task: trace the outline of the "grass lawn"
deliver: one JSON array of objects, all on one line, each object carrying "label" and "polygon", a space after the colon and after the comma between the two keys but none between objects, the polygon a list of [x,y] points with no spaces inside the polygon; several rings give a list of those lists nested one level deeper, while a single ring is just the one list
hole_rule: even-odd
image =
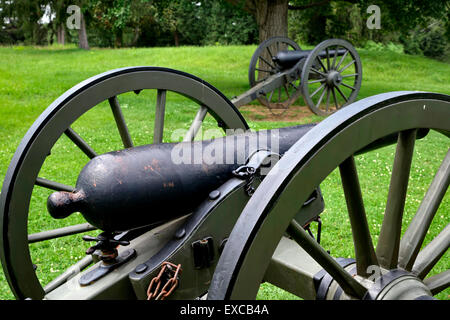
[{"label": "grass lawn", "polygon": [[[197,47],[130,49],[94,49],[84,51],[71,47],[34,48],[30,47],[0,47],[0,187],[11,159],[18,145],[28,129],[49,104],[71,87],[92,76],[111,69],[130,66],[156,66],[172,68],[194,74],[215,86],[228,97],[236,96],[249,89],[247,74],[248,65],[256,46],[230,46],[226,47]],[[359,99],[387,91],[410,90],[429,91],[450,94],[450,65],[425,58],[394,53],[389,51],[377,52],[358,50],[363,64],[363,81]],[[356,159],[370,228],[375,244],[382,221],[395,148],[391,146],[360,156]],[[338,172],[333,172],[321,186],[325,198],[326,210],[321,216],[323,221],[322,243],[334,256],[353,257],[353,248],[348,217]],[[449,148],[448,138],[432,131],[426,138],[416,144],[404,217],[404,230],[414,214],[439,165]],[[37,273],[42,282],[46,283],[83,256],[87,245],[80,242],[80,234],[56,240],[47,241],[31,245],[33,262],[38,266]],[[109,106],[103,103],[78,120],[73,127],[99,153],[121,148],[121,142]],[[143,91],[139,96],[132,93],[120,96],[121,106],[136,146],[152,142],[155,93]],[[70,185],[74,185],[79,172],[86,162],[86,158],[67,138],[61,137],[41,171],[40,176]],[[50,191],[37,187],[33,195],[28,230],[32,233],[85,221],[79,214],[63,220],[53,220],[46,212],[45,203]],[[196,112],[196,105],[182,97],[174,95],[169,97],[166,112],[167,132],[164,137],[165,142],[171,141],[171,133],[178,128],[188,128]],[[447,192],[428,233],[425,243],[434,237],[448,224],[450,213],[450,198]],[[294,299],[298,298],[271,285],[263,284],[258,299]],[[297,122],[249,121],[250,127],[255,130],[293,125]],[[0,272],[0,299],[13,299],[12,295],[2,272]],[[438,273],[450,268],[450,259],[447,253],[432,272]],[[449,299],[450,292],[448,288],[438,296],[442,299]],[[205,127],[215,127],[215,122],[210,118],[206,118]],[[321,121],[320,117],[315,116],[301,121],[307,122]]]}]

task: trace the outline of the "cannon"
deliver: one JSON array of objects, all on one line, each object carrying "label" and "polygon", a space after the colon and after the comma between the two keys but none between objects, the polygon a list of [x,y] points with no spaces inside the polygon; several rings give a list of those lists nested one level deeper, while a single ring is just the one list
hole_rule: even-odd
[{"label": "cannon", "polygon": [[233,104],[239,107],[256,99],[273,113],[285,112],[298,98],[303,97],[305,103],[316,115],[327,116],[339,109],[355,101],[360,89],[362,80],[362,67],[361,60],[355,48],[347,41],[340,39],[329,39],[320,43],[312,50],[302,50],[296,42],[288,38],[282,37],[272,37],[262,42],[251,57],[248,74],[251,89],[244,93],[232,99]]},{"label": "cannon", "polygon": [[[443,135],[447,150],[450,133],[450,96],[436,93],[418,92],[393,92],[362,99],[333,114],[320,123],[252,132],[235,105],[213,86],[195,76],[176,70],[154,67],[129,67],[106,72],[86,80],[70,89],[52,103],[29,129],[15,153],[7,171],[0,196],[0,256],[4,272],[11,289],[17,299],[254,299],[261,283],[268,282],[305,299],[431,299],[450,284],[448,270],[426,277],[449,248],[449,224],[422,249],[430,224],[444,198],[450,179],[450,150],[444,157],[414,217],[405,232],[401,230],[407,187],[416,140],[426,143],[431,133]],[[392,144],[396,146],[384,219],[375,249],[367,219],[355,162],[367,153]],[[339,172],[355,248],[351,257],[335,257],[320,244],[321,216],[325,208],[333,207],[321,189],[321,184],[337,168]],[[141,140],[131,134],[131,124],[125,120],[123,101],[130,97],[154,98],[153,144],[149,144],[152,134],[147,132]],[[110,113],[107,139],[116,136],[120,144],[108,150],[98,150],[78,121],[92,116],[96,125],[102,120],[94,111]],[[179,101],[188,104],[195,114],[178,141],[167,141],[171,108],[186,113]],[[33,251],[55,248],[62,270],[49,280],[45,272],[48,261],[37,261]],[[52,241],[63,240],[74,236],[79,246],[86,249],[86,256],[73,263]],[[71,158],[77,150],[80,154],[80,166],[68,168],[51,176],[46,165],[63,158],[67,150]],[[222,136],[201,140],[197,136],[202,129],[214,124],[224,132]],[[40,226],[43,215],[51,215],[52,224],[44,230]],[[314,237],[310,227],[316,223],[318,235]],[[100,134],[101,130],[95,126],[92,132]]]}]

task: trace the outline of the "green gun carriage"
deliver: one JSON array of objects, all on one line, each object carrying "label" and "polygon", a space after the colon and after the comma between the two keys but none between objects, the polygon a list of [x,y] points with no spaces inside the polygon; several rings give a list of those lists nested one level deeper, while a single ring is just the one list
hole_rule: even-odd
[{"label": "green gun carriage", "polygon": [[[445,253],[449,245],[450,230],[448,224],[425,248],[421,247],[432,219],[448,188],[450,171],[450,152],[445,156],[414,218],[401,237],[402,215],[416,139],[426,141],[431,129],[450,138],[450,96],[442,94],[422,92],[390,92],[363,99],[335,112],[320,123],[253,132],[234,104],[212,85],[190,74],[170,69],[154,67],[129,67],[106,72],[86,80],[68,90],[46,109],[27,132],[16,152],[7,171],[0,196],[0,253],[3,269],[10,287],[17,299],[254,299],[262,282],[269,282],[304,299],[429,299],[446,288],[450,281],[448,270],[427,278],[430,271]],[[397,144],[384,220],[376,250],[372,244],[354,160],[364,153],[391,144]],[[320,188],[321,182],[337,168],[340,172],[355,246],[353,257],[334,257],[308,231],[308,226],[319,221],[325,206],[330,206]],[[77,234],[80,246],[88,248],[86,256],[47,283],[41,283],[30,246]],[[139,94],[143,91],[153,91],[156,97],[152,145],[135,145],[119,102],[125,94]],[[58,153],[59,139],[69,139],[86,157],[75,186],[42,177],[42,167]],[[98,153],[74,123],[96,108],[102,112],[112,112],[110,136],[119,135],[123,148]],[[181,95],[197,106],[198,110],[182,142],[163,143],[164,133],[169,124],[165,112],[171,94]],[[76,212],[83,214],[84,223],[30,233],[28,228],[30,210],[37,203],[46,203],[47,211],[54,219],[68,219]],[[207,113],[217,124],[218,128],[232,134],[209,140],[195,140]],[[181,155],[180,150],[186,153],[208,149],[198,161],[174,163],[174,155]],[[230,156],[229,161],[216,161],[219,150]],[[373,267],[380,271],[377,278],[367,271]],[[37,189],[46,191],[46,197],[36,196]],[[277,138],[264,145],[268,138]]]}]

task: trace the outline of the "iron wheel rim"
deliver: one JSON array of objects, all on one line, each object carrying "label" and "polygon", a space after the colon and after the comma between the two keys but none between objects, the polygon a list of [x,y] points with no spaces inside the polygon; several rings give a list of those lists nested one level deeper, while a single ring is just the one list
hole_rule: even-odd
[{"label": "iron wheel rim", "polygon": [[[301,51],[301,47],[294,41],[288,38],[282,37],[272,37],[262,42],[252,56],[249,67],[249,82],[251,87],[262,81],[272,74],[279,72],[279,70],[273,61],[263,61],[261,57],[263,53],[267,50],[270,56],[273,57],[281,50],[285,48],[280,48],[280,44],[289,48],[289,50]],[[283,88],[279,88],[269,93],[267,93],[265,97],[259,97],[258,100],[261,104],[272,110],[281,109],[284,111],[301,96],[299,85],[295,86],[292,81]],[[268,76],[258,79],[257,74],[258,68],[265,70],[263,74]],[[278,102],[272,102],[273,96],[278,94]],[[289,97],[286,99],[281,97],[285,92]],[[265,68],[260,68],[262,64]],[[274,45],[277,48],[273,48]]]},{"label": "iron wheel rim", "polygon": [[41,299],[44,295],[44,290],[35,273],[29,250],[27,225],[29,207],[32,194],[40,170],[51,148],[71,125],[82,115],[100,103],[124,93],[148,89],[160,89],[174,92],[187,97],[201,106],[207,108],[209,113],[217,120],[224,129],[232,129],[239,128],[245,130],[249,128],[243,117],[232,103],[218,90],[208,83],[190,74],[171,69],[155,67],[129,67],[109,71],[90,78],[74,86],[54,101],[39,117],[30,128],[22,140],[13,157],[5,177],[0,198],[0,219],[2,234],[0,256],[4,272],[13,293],[18,299],[30,298],[35,299]]},{"label": "iron wheel rim", "polygon": [[[315,114],[322,116],[327,116],[355,101],[360,89],[362,81],[362,65],[361,60],[355,48],[347,41],[340,39],[330,39],[322,42],[314,48],[306,60],[302,70],[301,81],[301,91],[306,103]],[[345,50],[344,56],[333,56],[330,52],[331,47],[335,50]],[[340,79],[338,82],[327,81],[331,73],[335,73],[335,77]],[[327,55],[325,59],[320,59],[319,54],[326,51]],[[344,62],[347,56],[351,59],[350,63]],[[325,106],[320,105],[325,101]],[[350,88],[350,93],[347,92]],[[351,82],[344,82],[349,80]],[[343,99],[345,101],[338,101]]]},{"label": "iron wheel rim", "polygon": [[[416,128],[428,128],[443,132],[449,137],[450,128],[448,120],[450,112],[450,96],[430,93],[408,92],[393,92],[366,98],[327,118],[301,138],[281,159],[273,169],[278,173],[263,181],[243,211],[231,234],[217,266],[208,295],[208,299],[254,299],[264,275],[265,270],[278,243],[301,204],[306,200],[311,191],[318,185],[343,161],[371,142],[390,134]],[[353,132],[362,129],[367,133],[366,137],[353,138],[354,144],[342,145],[339,140],[351,138]],[[386,114],[397,115],[394,119],[386,121]],[[334,150],[333,157],[329,157],[330,150]],[[430,113],[422,117],[425,110]]]}]

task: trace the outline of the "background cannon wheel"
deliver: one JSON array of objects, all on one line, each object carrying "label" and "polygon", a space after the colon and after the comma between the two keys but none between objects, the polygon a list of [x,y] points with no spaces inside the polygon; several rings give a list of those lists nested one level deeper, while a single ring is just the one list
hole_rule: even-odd
[{"label": "background cannon wheel", "polygon": [[[252,87],[268,78],[270,76],[281,71],[272,59],[279,51],[290,50],[300,51],[301,49],[299,45],[294,41],[288,38],[282,37],[272,37],[262,42],[255,51],[251,59],[249,67],[249,82],[251,87]],[[299,89],[299,79],[288,84],[282,88],[281,87],[271,92],[267,93],[265,97],[258,98],[259,102],[273,112],[277,109],[281,109],[277,113],[283,112],[293,103],[297,100],[301,93]]]},{"label": "background cannon wheel", "polygon": [[[48,196],[54,191],[73,191],[78,174],[85,164],[98,154],[148,143],[159,143],[172,140],[170,135],[163,135],[180,128],[171,127],[170,118],[192,113],[193,122],[186,127],[184,140],[192,140],[202,125],[213,127],[218,124],[224,129],[235,128],[248,129],[248,125],[233,104],[212,86],[197,77],[170,69],[151,67],[133,67],[109,71],[86,80],[70,89],[52,103],[40,116],[28,131],[14,155],[5,177],[0,198],[1,260],[6,277],[16,298],[42,299],[44,295],[66,281],[72,273],[62,271],[73,264],[77,257],[70,257],[73,244],[68,246],[64,241],[73,234],[81,239],[80,233],[95,229],[79,215],[61,220],[52,220],[50,227],[43,221],[42,216],[47,215],[45,204]],[[54,172],[47,169],[57,163],[70,163],[73,158],[79,159],[76,166],[62,167],[62,172]],[[72,266],[78,271],[87,267],[92,261],[91,256],[87,256]],[[57,277],[49,283],[50,279],[39,279],[38,272],[44,275],[53,274]],[[88,245],[83,242],[78,248],[82,256]],[[44,252],[39,261],[32,254],[37,250]],[[138,111],[138,101],[141,113],[136,116],[131,111]],[[152,127],[151,123],[151,111],[155,113]],[[82,124],[91,126],[89,130]],[[144,117],[148,110],[149,117]]]},{"label": "background cannon wheel", "polygon": [[[349,42],[339,39],[330,39],[322,42],[314,48],[305,62],[301,76],[301,91],[305,101],[312,111],[318,115],[326,116],[347,105],[355,101],[360,89],[362,80],[362,66],[360,58],[354,47]],[[331,54],[337,53],[341,50],[341,56]]]},{"label": "background cannon wheel", "polygon": [[[272,256],[285,231],[305,252],[329,274],[345,294],[337,295],[337,299],[350,296],[357,299],[397,299],[405,296],[411,298],[429,298],[448,287],[450,283],[448,264],[443,272],[427,277],[430,271],[445,254],[450,244],[450,231],[448,221],[448,208],[442,208],[443,215],[437,215],[435,220],[444,225],[443,230],[422,248],[425,236],[447,190],[450,180],[450,151],[449,147],[450,127],[450,96],[429,93],[396,92],[379,95],[361,100],[324,120],[293,145],[272,170],[276,173],[268,176],[260,185],[246,206],[232,231],[216,268],[208,295],[208,299],[253,299],[256,295]],[[348,213],[350,230],[354,244],[355,271],[346,270],[320,245],[301,228],[302,222],[294,223],[293,218],[309,195],[334,169],[339,169],[343,190],[344,208]],[[376,249],[373,245],[355,164],[359,153],[381,138],[394,135],[398,137],[383,219]],[[416,132],[425,128],[433,129],[428,135],[435,134],[434,130],[441,132],[447,151],[436,173],[406,231],[402,235],[401,231],[407,187],[412,172],[410,168],[414,153],[414,145],[427,143],[428,136],[416,142]],[[408,281],[392,282],[386,276],[390,291],[383,296],[377,289],[376,279],[370,279],[367,273],[371,265],[394,277],[400,273],[408,274]],[[307,281],[314,292],[302,297],[313,300],[317,295],[312,274]],[[302,265],[302,261],[298,261],[299,274],[308,275],[309,265]],[[331,215],[335,210],[334,203],[327,202],[324,192],[326,206]],[[292,280],[298,277],[291,274],[285,276]],[[424,296],[417,297],[421,292],[425,292]]]}]

